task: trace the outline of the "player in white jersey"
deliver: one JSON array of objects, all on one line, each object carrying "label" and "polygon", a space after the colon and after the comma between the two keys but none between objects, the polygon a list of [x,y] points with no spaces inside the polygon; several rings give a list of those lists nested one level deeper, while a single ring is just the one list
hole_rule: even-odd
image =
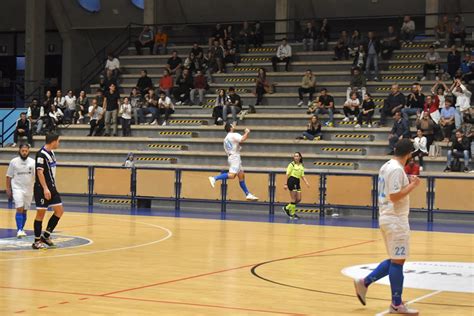
[{"label": "player in white jersey", "polygon": [[210,184],[214,189],[216,181],[221,180],[230,179],[234,179],[237,175],[239,182],[241,188],[245,194],[247,200],[255,201],[259,199],[249,192],[245,183],[245,176],[243,168],[241,162],[240,152],[241,148],[240,144],[244,142],[248,139],[250,131],[249,129],[245,129],[244,135],[234,132],[235,126],[229,123],[225,123],[225,130],[227,134],[224,140],[224,149],[228,156],[229,169],[228,173],[223,173],[217,176],[213,177],[209,177]]},{"label": "player in white jersey", "polygon": [[6,191],[9,198],[13,198],[15,204],[16,212],[17,238],[27,237],[24,231],[24,228],[27,217],[27,210],[30,208],[33,196],[33,189],[35,178],[35,160],[29,157],[30,148],[26,143],[19,146],[19,157],[12,159],[9,165],[6,176]]},{"label": "player in white jersey", "polygon": [[389,314],[418,315],[418,311],[409,308],[402,302],[403,280],[403,265],[409,254],[409,241],[410,235],[409,218],[409,194],[419,185],[420,181],[418,177],[414,176],[407,177],[404,167],[414,150],[412,142],[408,139],[401,139],[395,146],[395,156],[383,165],[379,172],[378,181],[379,225],[382,233],[389,259],[382,262],[368,276],[363,279],[359,279],[354,281],[357,296],[362,304],[366,305],[366,293],[369,285],[388,275],[390,280],[392,296],[392,302],[389,308]]}]

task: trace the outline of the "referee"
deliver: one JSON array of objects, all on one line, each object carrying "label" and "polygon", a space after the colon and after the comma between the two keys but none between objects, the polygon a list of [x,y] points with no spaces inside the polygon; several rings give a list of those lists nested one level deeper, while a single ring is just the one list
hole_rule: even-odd
[{"label": "referee", "polygon": [[286,174],[287,176],[287,182],[284,187],[285,190],[289,190],[290,196],[290,203],[283,207],[282,208],[283,212],[291,219],[296,219],[300,218],[296,214],[296,206],[301,200],[301,188],[300,179],[302,179],[305,183],[308,188],[310,187],[309,183],[304,175],[304,171],[303,158],[300,152],[295,152],[293,157],[293,161],[288,165]]},{"label": "referee", "polygon": [[[34,224],[35,241],[32,245],[32,249],[43,249],[47,247],[56,247],[51,239],[51,235],[58,223],[64,211],[60,195],[57,190],[55,181],[56,165],[56,159],[53,151],[59,147],[59,135],[53,133],[46,135],[46,144],[36,153],[36,175],[34,187],[34,192],[37,212]],[[53,214],[49,220],[46,229],[42,235],[42,224],[45,214],[49,207],[53,209]]]}]

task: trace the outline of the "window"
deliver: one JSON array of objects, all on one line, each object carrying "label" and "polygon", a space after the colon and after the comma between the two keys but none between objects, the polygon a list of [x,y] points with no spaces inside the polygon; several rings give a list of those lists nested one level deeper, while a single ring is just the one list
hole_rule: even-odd
[{"label": "window", "polygon": [[101,0],[78,0],[79,5],[84,9],[87,11],[94,13],[99,12],[101,8],[100,1]]}]

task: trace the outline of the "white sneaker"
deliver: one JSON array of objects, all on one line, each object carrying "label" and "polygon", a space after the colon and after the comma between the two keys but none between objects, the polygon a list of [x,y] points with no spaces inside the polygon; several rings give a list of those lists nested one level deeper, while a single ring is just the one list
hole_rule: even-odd
[{"label": "white sneaker", "polygon": [[354,285],[356,293],[356,295],[361,303],[361,304],[365,306],[366,304],[366,295],[368,288],[366,287],[364,283],[364,279],[355,279],[354,281]]},{"label": "white sneaker", "polygon": [[369,123],[367,127],[370,128],[373,126],[370,124]]},{"label": "white sneaker", "polygon": [[357,117],[355,116],[354,115],[353,121],[357,121]]},{"label": "white sneaker", "polygon": [[176,105],[181,105],[182,103],[183,102],[180,101],[176,102]]},{"label": "white sneaker", "polygon": [[389,314],[394,314],[413,315],[418,315],[419,313],[418,311],[414,309],[410,309],[403,303],[398,306],[393,306],[395,305],[391,304],[389,310]]},{"label": "white sneaker", "polygon": [[299,105],[299,107],[303,105],[305,103],[301,100],[300,100],[297,105],[298,107]]},{"label": "white sneaker", "polygon": [[421,81],[425,81],[426,79],[426,77],[424,76],[419,80]]},{"label": "white sneaker", "polygon": [[19,230],[17,233],[17,238],[23,238],[27,236],[27,235],[23,230]]},{"label": "white sneaker", "polygon": [[240,112],[239,117],[239,118],[241,121],[244,120],[245,116],[248,112],[247,110],[244,110]]},{"label": "white sneaker", "polygon": [[423,172],[423,167],[421,165],[419,168],[420,173],[422,170]]},{"label": "white sneaker", "polygon": [[432,44],[436,45],[440,45],[440,42],[438,41],[436,41]]},{"label": "white sneaker", "polygon": [[358,128],[362,127],[361,126],[360,124],[357,124],[353,127]]},{"label": "white sneaker", "polygon": [[220,116],[217,120],[219,122],[223,122],[223,120]]},{"label": "white sneaker", "polygon": [[157,125],[158,124],[157,120],[154,120],[154,121],[149,124],[151,125]]},{"label": "white sneaker", "polygon": [[247,193],[246,199],[252,201],[257,201],[259,198],[250,193],[248,195]]},{"label": "white sneaker", "polygon": [[308,101],[307,105],[308,107],[312,106],[312,101]]},{"label": "white sneaker", "polygon": [[440,79],[439,76],[436,76],[435,79],[437,81],[441,80]]},{"label": "white sneaker", "polygon": [[348,122],[350,120],[349,117],[345,117],[342,121],[344,122]]},{"label": "white sneaker", "polygon": [[165,121],[160,125],[163,126],[167,126],[167,122]]},{"label": "white sneaker", "polygon": [[16,143],[14,143],[10,146],[12,147],[16,147]]},{"label": "white sneaker", "polygon": [[210,183],[210,184],[212,188],[215,188],[215,185],[216,181],[214,177],[210,177],[208,178]]}]

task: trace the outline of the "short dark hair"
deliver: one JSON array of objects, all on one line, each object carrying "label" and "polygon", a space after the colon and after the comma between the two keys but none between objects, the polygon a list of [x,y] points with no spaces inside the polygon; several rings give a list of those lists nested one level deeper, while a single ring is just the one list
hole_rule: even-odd
[{"label": "short dark hair", "polygon": [[27,113],[26,112],[22,112],[21,111],[20,116],[25,115],[26,117]]},{"label": "short dark hair", "polygon": [[51,144],[53,142],[58,140],[59,139],[59,135],[53,132],[54,133],[51,133],[47,134],[45,138],[46,140],[45,139],[46,144]]},{"label": "short dark hair", "polygon": [[323,92],[321,91],[326,91],[327,92],[328,91],[327,88],[323,88],[319,91]]},{"label": "short dark hair", "polygon": [[227,121],[224,127],[225,131],[228,133],[230,132],[232,128],[232,124],[228,122]]},{"label": "short dark hair", "polygon": [[397,142],[395,146],[394,151],[395,156],[399,157],[403,157],[413,152],[414,151],[414,147],[412,142],[411,140],[407,138],[403,138]]},{"label": "short dark hair", "polygon": [[20,143],[19,150],[20,150],[24,147],[28,147],[26,148],[30,149],[30,145],[26,143],[22,143],[21,145]]},{"label": "short dark hair", "polygon": [[435,49],[435,46],[434,45],[430,45],[429,48],[430,49]]},{"label": "short dark hair", "polygon": [[143,71],[146,75],[147,74],[147,70],[146,69],[142,69],[142,73]]},{"label": "short dark hair", "polygon": [[234,93],[235,89],[234,87],[229,87],[228,89],[229,93],[231,91],[233,91]]},{"label": "short dark hair", "polygon": [[287,38],[286,37],[281,40],[283,41],[287,41]]}]

